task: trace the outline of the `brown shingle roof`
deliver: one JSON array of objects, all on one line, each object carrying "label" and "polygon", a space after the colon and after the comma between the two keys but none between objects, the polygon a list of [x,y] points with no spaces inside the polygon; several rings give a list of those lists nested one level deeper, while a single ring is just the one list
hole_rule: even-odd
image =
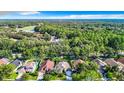
[{"label": "brown shingle roof", "polygon": [[110,59],[106,59],[104,62],[109,65],[112,66],[118,66],[117,62],[113,59],[111,57]]},{"label": "brown shingle roof", "polygon": [[124,57],[122,58],[117,59],[117,61],[123,64],[124,64]]},{"label": "brown shingle roof", "polygon": [[71,68],[68,62],[66,62],[62,61],[64,62],[59,62],[55,67],[55,71],[58,73],[62,73],[63,71],[67,71],[66,70]]},{"label": "brown shingle roof", "polygon": [[76,60],[75,60],[73,64],[74,68],[75,68],[80,64],[86,63],[82,60],[80,59]]}]

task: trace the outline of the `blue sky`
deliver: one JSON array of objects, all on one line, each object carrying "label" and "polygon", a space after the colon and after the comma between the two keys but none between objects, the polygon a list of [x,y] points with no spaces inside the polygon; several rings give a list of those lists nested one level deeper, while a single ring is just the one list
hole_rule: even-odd
[{"label": "blue sky", "polygon": [[16,12],[18,11],[12,12],[13,11],[7,12],[9,11],[4,11],[2,12],[1,10],[0,15],[0,19],[124,19],[124,11],[22,11]]}]

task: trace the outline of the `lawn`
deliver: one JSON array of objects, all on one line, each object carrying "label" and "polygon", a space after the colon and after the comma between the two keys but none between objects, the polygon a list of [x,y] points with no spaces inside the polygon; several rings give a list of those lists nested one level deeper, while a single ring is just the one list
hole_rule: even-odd
[{"label": "lawn", "polygon": [[19,30],[26,31],[30,31],[34,30],[34,27],[36,26],[29,26],[25,27],[16,29]]}]

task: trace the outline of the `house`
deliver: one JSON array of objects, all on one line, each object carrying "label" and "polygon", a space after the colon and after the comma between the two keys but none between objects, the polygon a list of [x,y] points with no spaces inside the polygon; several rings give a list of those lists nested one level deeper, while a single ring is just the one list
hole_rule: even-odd
[{"label": "house", "polygon": [[9,64],[9,62],[10,64],[9,59],[5,58],[1,58],[0,61],[0,65],[5,64]]},{"label": "house", "polygon": [[117,62],[120,70],[124,71],[124,57],[117,59],[115,59]]},{"label": "house", "polygon": [[116,61],[121,63],[124,64],[124,57],[117,59]]},{"label": "house", "polygon": [[53,70],[54,66],[54,62],[48,59],[49,60],[45,60],[41,65],[39,73],[40,72],[41,72],[45,73],[50,71]]},{"label": "house", "polygon": [[23,61],[22,61],[18,59],[15,60],[10,64],[14,64],[16,67],[21,66],[23,65]]},{"label": "house", "polygon": [[54,43],[58,43],[60,40],[61,39],[57,39],[55,36],[51,36],[51,38],[50,42]]},{"label": "house", "polygon": [[15,71],[18,73],[26,73],[26,71],[22,65],[21,67],[20,67]]},{"label": "house", "polygon": [[92,61],[96,62],[99,66],[106,66],[107,64],[103,61],[100,59],[96,59]]},{"label": "house", "polygon": [[64,62],[59,62],[55,67],[54,69],[56,73],[63,73],[65,71],[66,73],[66,70],[71,68],[68,62],[66,62],[62,61]]},{"label": "house", "polygon": [[42,80],[43,78],[45,73],[50,72],[52,69],[53,71],[54,66],[54,62],[48,59],[49,60],[46,60],[42,63],[40,68],[38,74],[37,80]]},{"label": "house", "polygon": [[101,80],[107,80],[106,73],[105,69],[104,69],[107,64],[103,61],[102,60],[97,58],[98,59],[92,60],[97,63],[99,68],[98,71],[102,76]]},{"label": "house", "polygon": [[118,66],[118,63],[112,58],[108,59],[107,58],[104,62],[108,65],[113,66]]},{"label": "house", "polygon": [[32,73],[36,70],[37,64],[37,62],[27,62],[24,66],[25,71],[28,72]]},{"label": "house", "polygon": [[76,67],[80,64],[86,63],[82,60],[80,59],[77,60],[73,61],[73,68],[76,69],[78,68]]},{"label": "house", "polygon": [[119,62],[117,62],[118,64],[119,71],[120,70],[124,71],[124,64],[123,64]]}]

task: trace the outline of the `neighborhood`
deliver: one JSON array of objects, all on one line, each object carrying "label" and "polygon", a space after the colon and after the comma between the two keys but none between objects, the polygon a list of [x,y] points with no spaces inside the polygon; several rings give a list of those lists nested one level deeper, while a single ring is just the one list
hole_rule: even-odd
[{"label": "neighborhood", "polygon": [[[15,72],[17,75],[15,76],[17,77],[9,80],[22,81],[23,79],[25,74],[32,73],[37,73],[36,79],[34,80],[39,81],[44,81],[45,75],[48,74],[46,75],[53,73],[53,70],[56,74],[60,75],[64,73],[65,77],[65,80],[68,81],[73,81],[72,73],[73,75],[73,73],[77,73],[80,69],[79,70],[80,65],[86,64],[86,62],[80,59],[76,60],[72,60],[71,63],[65,61],[57,62],[53,62],[52,60],[48,59],[44,59],[43,62],[39,62],[31,60],[23,61],[19,59],[13,60],[15,61],[10,62],[9,59],[5,58],[1,58],[0,61],[0,66],[5,65],[13,64],[15,66],[15,70],[14,68],[13,73]],[[124,72],[124,57],[122,58],[116,59],[112,58],[104,59],[106,60],[101,59],[97,59],[99,58],[93,60],[92,62],[95,64],[95,62],[98,66],[98,69],[97,70],[101,76],[102,76],[100,80],[104,80],[105,81],[109,80],[109,78],[107,78],[106,73],[104,67],[107,66],[114,67],[118,67],[118,71],[119,70]],[[60,80],[62,79],[57,79]]]}]

